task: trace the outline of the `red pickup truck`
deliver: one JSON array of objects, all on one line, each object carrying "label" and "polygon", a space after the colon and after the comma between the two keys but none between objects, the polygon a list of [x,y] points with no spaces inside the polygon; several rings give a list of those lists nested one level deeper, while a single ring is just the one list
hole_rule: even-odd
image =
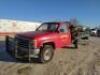
[{"label": "red pickup truck", "polygon": [[[21,58],[22,59],[26,58],[30,60],[29,61],[33,59],[34,58],[38,58],[41,63],[42,61],[42,63],[50,61],[53,57],[55,49],[57,48],[66,47],[71,47],[73,43],[77,49],[77,41],[76,43],[74,39],[72,39],[72,33],[70,27],[71,26],[72,26],[70,22],[47,22],[45,23],[44,23],[37,28],[36,31],[28,32],[20,33],[15,35],[15,38],[11,39],[13,38],[7,36],[6,39],[6,48],[7,52],[8,52],[14,56],[19,59]],[[74,44],[73,42],[74,40]]]}]

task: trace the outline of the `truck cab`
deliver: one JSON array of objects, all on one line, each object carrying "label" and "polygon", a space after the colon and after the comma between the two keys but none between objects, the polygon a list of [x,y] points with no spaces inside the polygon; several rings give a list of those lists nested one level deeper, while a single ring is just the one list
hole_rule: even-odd
[{"label": "truck cab", "polygon": [[15,58],[23,59],[25,58],[29,59],[30,62],[33,58],[35,58],[39,59],[39,61],[43,63],[46,62],[50,61],[53,57],[55,49],[56,50],[57,50],[56,48],[66,47],[70,47],[73,43],[73,39],[72,39],[70,27],[68,27],[72,24],[69,22],[46,22],[42,24],[34,31],[21,33],[16,34],[15,37],[16,38],[10,39],[12,38],[7,36],[6,39],[6,48],[7,52],[8,52],[14,56],[15,56]]}]

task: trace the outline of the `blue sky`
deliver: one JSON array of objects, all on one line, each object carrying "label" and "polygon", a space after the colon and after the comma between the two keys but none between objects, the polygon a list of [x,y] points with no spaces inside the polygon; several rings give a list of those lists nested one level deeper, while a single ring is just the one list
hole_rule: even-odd
[{"label": "blue sky", "polygon": [[80,23],[92,26],[96,26],[96,25],[100,24],[100,0],[0,0],[0,19],[13,19],[17,20],[34,21],[43,21],[41,22],[47,21],[51,21],[62,20],[66,21],[64,20],[69,20],[73,18],[77,18],[78,19]]}]

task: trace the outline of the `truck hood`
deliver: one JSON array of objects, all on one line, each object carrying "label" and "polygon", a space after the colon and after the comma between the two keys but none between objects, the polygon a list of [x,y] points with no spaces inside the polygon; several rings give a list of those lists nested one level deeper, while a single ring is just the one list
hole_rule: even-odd
[{"label": "truck hood", "polygon": [[52,32],[44,32],[36,31],[32,31],[30,32],[26,32],[17,34],[18,37],[22,37],[32,39],[40,37],[45,36],[51,33]]}]

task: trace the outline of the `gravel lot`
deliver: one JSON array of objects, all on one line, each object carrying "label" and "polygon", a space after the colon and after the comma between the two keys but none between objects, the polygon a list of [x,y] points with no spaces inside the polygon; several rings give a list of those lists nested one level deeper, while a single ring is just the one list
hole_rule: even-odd
[{"label": "gravel lot", "polygon": [[70,49],[72,48],[68,49],[68,48],[57,49],[54,56],[53,60],[48,63],[44,64],[42,64],[35,62],[32,63],[16,61],[17,60],[13,58],[8,54],[6,53],[5,48],[4,36],[0,36],[0,75],[100,75],[100,38],[91,37],[90,40],[89,45],[80,45],[78,49]]}]

